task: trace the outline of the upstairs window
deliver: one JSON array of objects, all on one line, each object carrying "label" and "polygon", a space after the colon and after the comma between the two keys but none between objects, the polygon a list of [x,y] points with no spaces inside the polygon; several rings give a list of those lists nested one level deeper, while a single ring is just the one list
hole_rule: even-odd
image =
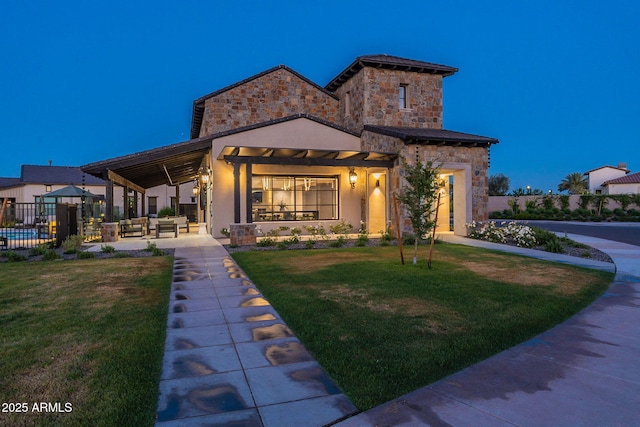
[{"label": "upstairs window", "polygon": [[399,108],[402,109],[406,109],[408,106],[408,85],[402,83],[399,87]]},{"label": "upstairs window", "polygon": [[345,117],[349,117],[351,114],[351,93],[352,92],[348,91],[345,93],[344,112]]}]

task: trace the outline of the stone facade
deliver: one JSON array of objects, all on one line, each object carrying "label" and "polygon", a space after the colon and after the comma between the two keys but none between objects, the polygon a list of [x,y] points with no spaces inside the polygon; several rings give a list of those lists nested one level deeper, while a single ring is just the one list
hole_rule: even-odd
[{"label": "stone facade", "polygon": [[[342,125],[351,130],[359,132],[367,124],[407,127],[441,129],[443,113],[442,102],[442,76],[412,72],[371,68],[365,67],[336,90],[336,94],[341,99]],[[402,84],[407,89],[407,108],[399,108],[399,88]],[[345,103],[348,92],[351,107],[348,112]]]},{"label": "stone facade", "polygon": [[322,89],[282,65],[240,84],[217,92],[206,99],[202,126],[200,130],[200,137],[293,115],[305,113],[333,123],[339,123],[340,108],[338,99]]},{"label": "stone facade", "polygon": [[256,245],[256,224],[231,224],[229,229],[230,235],[230,245]]}]

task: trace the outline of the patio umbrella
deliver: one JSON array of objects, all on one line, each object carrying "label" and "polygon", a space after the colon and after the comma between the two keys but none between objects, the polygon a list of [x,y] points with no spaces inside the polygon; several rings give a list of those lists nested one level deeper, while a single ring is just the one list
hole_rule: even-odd
[{"label": "patio umbrella", "polygon": [[58,190],[43,194],[41,197],[53,197],[58,198],[69,197],[73,198],[74,197],[82,198],[80,197],[93,198],[97,196],[87,190],[84,190],[74,185],[69,185],[69,186],[62,188]]}]

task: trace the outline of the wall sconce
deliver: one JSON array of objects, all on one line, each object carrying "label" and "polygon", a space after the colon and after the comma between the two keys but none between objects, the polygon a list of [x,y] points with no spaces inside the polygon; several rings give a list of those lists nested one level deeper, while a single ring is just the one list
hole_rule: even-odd
[{"label": "wall sconce", "polygon": [[52,189],[51,185],[45,185],[45,191],[47,192],[51,192],[52,190]]},{"label": "wall sconce", "polygon": [[197,180],[194,180],[194,184],[192,190],[193,194],[196,195],[199,193],[199,188]]},{"label": "wall sconce", "polygon": [[357,175],[353,167],[351,167],[349,173],[349,182],[351,186],[352,189],[355,189],[355,187],[357,180]]},{"label": "wall sconce", "polygon": [[210,174],[210,169],[207,167],[201,167],[199,170],[200,179],[203,184],[205,185],[209,182]]}]

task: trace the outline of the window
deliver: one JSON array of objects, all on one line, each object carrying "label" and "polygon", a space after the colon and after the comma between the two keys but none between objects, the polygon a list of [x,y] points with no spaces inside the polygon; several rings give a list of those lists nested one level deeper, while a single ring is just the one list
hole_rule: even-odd
[{"label": "window", "polygon": [[399,87],[399,108],[402,109],[406,109],[408,105],[408,85],[402,83]]},{"label": "window", "polygon": [[252,175],[252,196],[253,218],[254,222],[273,221],[322,220],[339,219],[338,206],[338,176],[292,176]]},{"label": "window", "polygon": [[148,213],[151,214],[156,214],[158,213],[157,204],[157,197],[148,197]]},{"label": "window", "polygon": [[345,109],[344,113],[345,117],[349,117],[351,114],[351,92],[349,91],[347,91],[345,95],[345,99],[344,108]]}]

